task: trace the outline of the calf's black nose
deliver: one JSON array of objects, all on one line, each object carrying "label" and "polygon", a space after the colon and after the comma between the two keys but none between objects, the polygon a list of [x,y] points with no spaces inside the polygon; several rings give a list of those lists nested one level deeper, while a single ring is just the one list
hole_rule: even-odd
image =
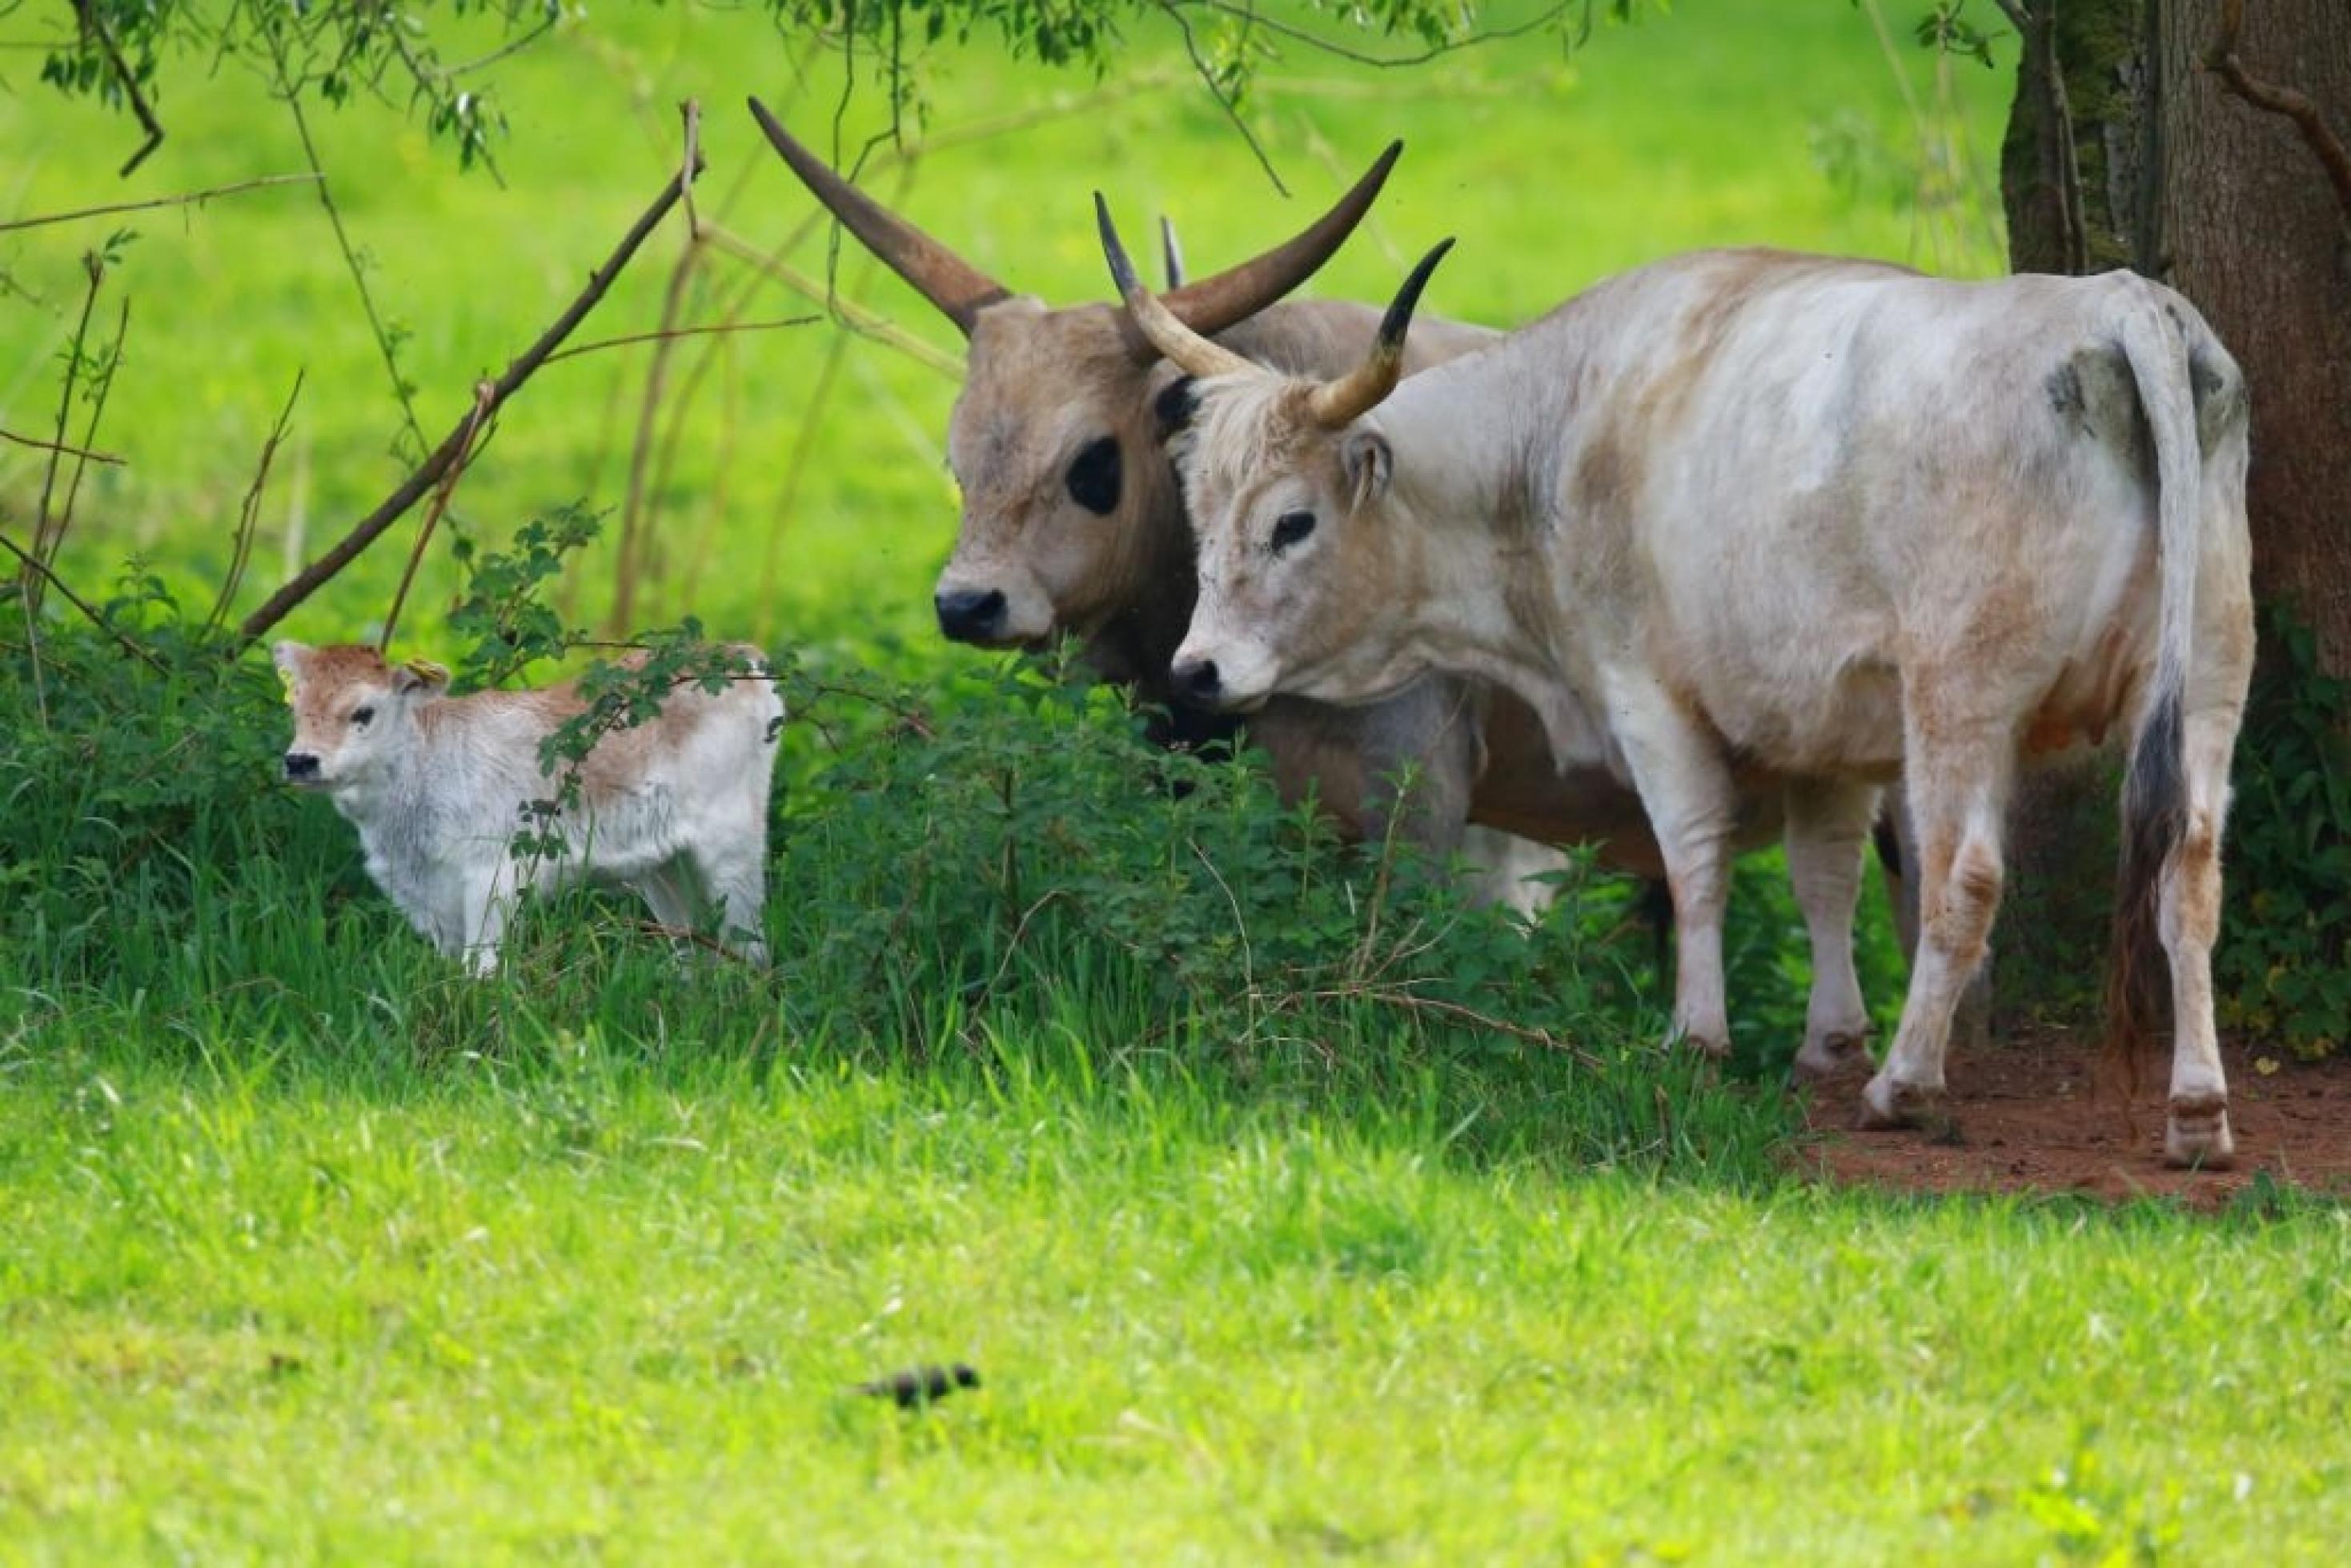
[{"label": "calf's black nose", "polygon": [[1175,665],[1171,671],[1172,683],[1177,695],[1188,700],[1200,703],[1214,703],[1222,694],[1221,679],[1217,664],[1211,660],[1185,662]]},{"label": "calf's black nose", "polygon": [[314,779],[319,775],[319,760],[315,755],[297,752],[287,752],[283,758],[285,777],[289,780]]},{"label": "calf's black nose", "polygon": [[998,634],[1006,607],[1005,595],[999,591],[961,590],[939,592],[935,598],[935,606],[942,632],[951,640],[969,642],[987,641]]}]

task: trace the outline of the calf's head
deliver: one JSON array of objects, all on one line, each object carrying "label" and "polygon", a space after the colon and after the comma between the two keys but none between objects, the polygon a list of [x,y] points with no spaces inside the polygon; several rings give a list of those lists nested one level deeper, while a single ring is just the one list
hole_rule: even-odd
[{"label": "calf's head", "polygon": [[364,787],[386,773],[390,761],[412,734],[413,706],[446,689],[448,672],[421,662],[389,666],[376,649],[356,646],[310,647],[293,642],[279,642],[273,646],[273,658],[285,684],[295,723],[295,735],[282,760],[284,779],[292,785],[334,791]]},{"label": "calf's head", "polygon": [[1176,694],[1201,705],[1247,710],[1279,692],[1342,703],[1378,700],[1421,673],[1392,635],[1412,586],[1400,530],[1381,516],[1393,474],[1394,455],[1372,413],[1398,382],[1410,317],[1431,272],[1452,243],[1437,246],[1416,267],[1390,307],[1366,360],[1335,381],[1321,382],[1279,374],[1193,332],[1141,286],[1098,195],[1101,238],[1129,318],[1146,339],[1193,379],[1174,388],[1173,444],[1196,542],[1198,601],[1170,674]]},{"label": "calf's head", "polygon": [[[1014,293],[838,176],[753,99],[749,107],[776,152],[848,229],[959,328],[968,342],[967,382],[950,417],[948,456],[963,498],[956,546],[936,585],[934,606],[944,635],[990,647],[1037,643],[1064,630],[1092,636],[1113,618],[1166,591],[1168,576],[1183,573],[1188,548],[1179,496],[1165,461],[1154,394],[1170,380],[1155,348],[1121,311],[1097,303],[1061,310]],[[1194,333],[1216,334],[1249,318],[1296,287],[1331,256],[1368,210],[1401,147],[1395,144],[1331,210],[1291,240],[1237,267],[1173,288],[1160,304]]]}]

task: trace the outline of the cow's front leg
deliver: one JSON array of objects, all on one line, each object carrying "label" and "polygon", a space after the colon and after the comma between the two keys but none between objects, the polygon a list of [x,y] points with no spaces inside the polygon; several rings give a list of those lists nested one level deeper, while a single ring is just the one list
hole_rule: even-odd
[{"label": "cow's front leg", "polygon": [[1738,812],[1737,790],[1716,734],[1670,695],[1652,684],[1627,684],[1611,694],[1610,717],[1666,863],[1676,923],[1675,1035],[1712,1057],[1727,1054],[1729,1040],[1721,947],[1729,866],[1729,844]]},{"label": "cow's front leg", "polygon": [[1819,1080],[1865,1060],[1869,1020],[1854,962],[1853,926],[1862,874],[1863,845],[1877,815],[1879,790],[1868,783],[1796,779],[1785,787],[1785,842],[1791,881],[1809,933],[1813,972],[1804,1041],[1793,1063],[1796,1078]]}]

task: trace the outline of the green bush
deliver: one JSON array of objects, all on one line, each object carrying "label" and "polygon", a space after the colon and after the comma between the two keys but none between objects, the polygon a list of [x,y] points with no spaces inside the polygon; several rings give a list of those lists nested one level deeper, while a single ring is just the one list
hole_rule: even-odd
[{"label": "green bush", "polygon": [[2222,1026],[2275,1042],[2304,1060],[2335,1054],[2351,1036],[2351,684],[2320,673],[2312,634],[2283,613],[2272,609],[2262,616],[2262,652],[2235,756],[2233,807],[2227,846],[2227,909],[2215,962]]}]

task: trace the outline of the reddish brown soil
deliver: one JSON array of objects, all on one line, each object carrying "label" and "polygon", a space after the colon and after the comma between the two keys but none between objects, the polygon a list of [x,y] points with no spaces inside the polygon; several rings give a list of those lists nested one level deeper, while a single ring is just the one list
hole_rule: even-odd
[{"label": "reddish brown soil", "polygon": [[1862,1076],[1842,1076],[1812,1091],[1805,1113],[1814,1138],[1798,1156],[1834,1181],[1910,1191],[2073,1193],[2110,1200],[2153,1195],[2176,1197],[2199,1207],[2220,1206],[2265,1171],[2273,1180],[2332,1195],[2351,1195],[2351,1060],[2307,1065],[2281,1061],[2264,1074],[2250,1052],[2225,1049],[2237,1159],[2229,1172],[2167,1170],[2160,1158],[2168,1061],[2147,1063],[2126,1123],[2119,1078],[2100,1063],[2095,1040],[2053,1034],[1953,1054],[1947,1069],[1951,1124],[1938,1131],[1863,1132],[1854,1126]]}]

